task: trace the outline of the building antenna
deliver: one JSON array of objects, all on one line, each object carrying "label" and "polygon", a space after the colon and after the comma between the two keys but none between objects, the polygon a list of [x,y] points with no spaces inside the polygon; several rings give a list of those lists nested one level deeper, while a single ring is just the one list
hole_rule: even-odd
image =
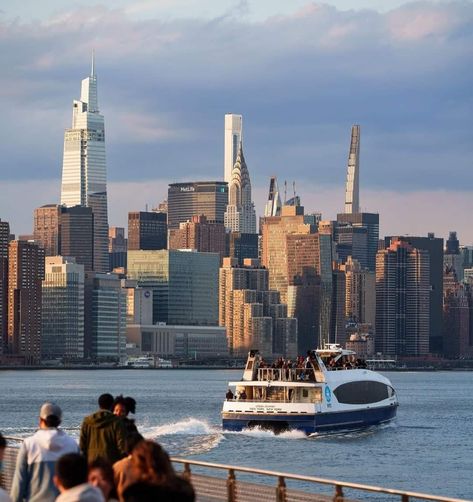
[{"label": "building antenna", "polygon": [[287,180],[285,180],[284,185],[284,205],[286,205],[287,199]]},{"label": "building antenna", "polygon": [[296,190],[295,186],[296,188],[295,179],[293,182],[293,195],[295,200],[296,194]]},{"label": "building antenna", "polygon": [[146,203],[145,206],[145,211],[148,212],[148,203]]}]

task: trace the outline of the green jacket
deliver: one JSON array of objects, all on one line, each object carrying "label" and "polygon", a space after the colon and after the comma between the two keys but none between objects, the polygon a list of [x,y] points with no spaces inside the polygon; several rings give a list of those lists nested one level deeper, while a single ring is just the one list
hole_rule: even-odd
[{"label": "green jacket", "polygon": [[86,417],[82,424],[80,434],[80,441],[79,445],[80,449],[86,457],[89,463],[100,457],[105,459],[112,463],[112,464],[126,456],[125,440],[126,436],[126,431],[123,420],[106,410],[100,410]]}]

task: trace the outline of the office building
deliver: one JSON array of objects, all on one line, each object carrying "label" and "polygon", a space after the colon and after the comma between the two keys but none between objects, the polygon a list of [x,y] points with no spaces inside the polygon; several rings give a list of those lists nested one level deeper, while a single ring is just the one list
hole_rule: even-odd
[{"label": "office building", "polygon": [[218,273],[220,262],[220,256],[215,253],[201,253],[192,251],[164,250],[157,251],[128,251],[128,278],[136,280],[140,287],[152,290],[153,294],[153,323],[160,322],[175,325],[218,325]]},{"label": "office building", "polygon": [[64,150],[61,193],[61,204],[67,207],[80,206],[91,208],[94,216],[94,235],[93,270],[100,272],[107,272],[109,263],[108,250],[108,219],[105,144],[104,117],[99,113],[97,95],[97,79],[93,60],[90,76],[82,80],[80,100],[74,100],[73,107],[72,128],[66,130],[64,140]]},{"label": "office building", "polygon": [[343,264],[347,261],[348,257],[351,257],[359,262],[362,268],[368,268],[368,230],[365,226],[357,227],[350,224],[341,224],[337,223],[335,227],[335,234],[336,250],[339,263]]},{"label": "office building", "polygon": [[221,223],[209,223],[206,217],[202,215],[200,216],[193,216],[190,221],[180,223],[179,229],[173,229],[169,231],[169,249],[186,249],[195,250],[199,252],[205,252],[218,253],[222,259],[226,253],[226,237],[225,226]]},{"label": "office building", "polygon": [[446,244],[444,256],[444,269],[448,267],[454,269],[457,277],[458,281],[463,281],[464,275],[463,271],[464,269],[463,263],[464,261],[464,255],[461,254],[460,250],[459,241],[457,237],[457,233],[454,231],[449,232],[449,238],[447,239]]},{"label": "office building", "polygon": [[94,263],[94,252],[96,248],[94,244],[94,215],[91,207],[74,206],[72,207],[65,207],[61,209],[60,230],[60,252],[62,256],[67,256],[74,257],[77,264],[83,264],[85,271],[93,271]]},{"label": "office building", "polygon": [[228,202],[228,183],[220,181],[203,181],[201,182],[175,183],[169,185],[168,192],[168,229],[178,229],[180,223],[191,220],[192,216],[199,215],[205,215],[209,223],[224,223],[224,216]]},{"label": "office building", "polygon": [[94,272],[85,272],[85,302],[84,347],[85,357],[95,362],[114,363],[124,362],[126,358],[126,329],[127,307],[127,293],[122,287],[120,278],[115,274],[105,274]]},{"label": "office building", "polygon": [[360,146],[360,125],[353,125],[351,131],[351,139],[349,153],[348,157],[347,174],[345,198],[345,214],[359,213],[360,209],[359,200],[359,168]]},{"label": "office building", "polygon": [[121,284],[127,295],[127,330],[129,325],[151,325],[153,317],[153,293],[151,289],[138,287],[138,281],[129,279],[121,279]]},{"label": "office building", "polygon": [[430,318],[429,325],[429,351],[434,353],[441,354],[443,350],[442,319],[443,276],[444,264],[443,239],[435,237],[434,233],[428,233],[427,237],[411,236],[407,236],[385,237],[385,247],[389,247],[391,242],[398,241],[406,242],[415,248],[427,251],[429,258],[429,314]]},{"label": "office building", "polygon": [[224,179],[229,185],[232,175],[232,171],[236,161],[239,147],[242,140],[242,115],[232,114],[225,114],[224,135]]},{"label": "office building", "polygon": [[220,270],[219,285],[219,324],[226,327],[230,353],[235,356],[245,356],[249,349],[259,349],[264,356],[279,355],[290,357],[297,355],[297,320],[293,318],[288,318],[286,304],[281,303],[279,292],[268,290],[268,270],[260,266],[259,260],[245,260],[243,266],[239,266],[236,259],[225,258]]},{"label": "office building", "polygon": [[376,282],[376,318],[375,337],[376,351],[388,356],[425,356],[429,351],[430,309],[430,261],[428,251],[416,248],[404,241],[396,240],[387,248],[378,252],[377,257]]},{"label": "office building", "polygon": [[45,264],[45,276],[42,282],[42,322],[41,345],[41,360],[60,360],[64,362],[83,359],[84,355],[84,265],[75,263],[75,258],[57,256],[53,257],[46,257]]},{"label": "office building", "polygon": [[363,268],[359,262],[349,257],[345,264],[340,267],[345,273],[346,292],[345,295],[345,317],[357,323],[375,325],[376,301],[376,275],[375,273]]},{"label": "office building", "polygon": [[[337,226],[350,226],[354,228],[366,228],[367,236],[366,252],[367,268],[373,272],[376,270],[376,255],[378,250],[379,240],[379,214],[375,213],[361,213],[345,213],[337,214]],[[335,235],[333,239],[337,240],[337,235]],[[358,259],[355,255],[353,258]]]},{"label": "office building", "polygon": [[125,229],[122,227],[109,227],[109,269],[112,271],[117,268],[122,268],[126,269],[127,263],[127,239],[125,236]]},{"label": "office building", "polygon": [[269,187],[268,198],[265,206],[264,215],[265,217],[274,216],[280,216],[282,207],[280,195],[276,176],[272,176],[270,179],[270,183]]},{"label": "office building", "polygon": [[10,230],[9,223],[0,219],[0,354],[1,354],[7,351],[8,341],[8,262],[8,247],[10,239]]},{"label": "office building", "polygon": [[259,234],[252,234],[237,232],[228,232],[226,235],[226,251],[225,255],[228,257],[237,259],[239,265],[243,265],[244,259],[259,259]]},{"label": "office building", "polygon": [[443,317],[443,355],[450,358],[468,358],[473,356],[473,343],[470,335],[473,331],[472,319],[473,305],[472,289],[469,285],[461,283],[458,279],[454,268],[447,267],[444,272]]},{"label": "office building", "polygon": [[60,232],[61,224],[61,212],[62,206],[55,204],[48,204],[35,209],[34,212],[34,232],[33,234],[34,240],[39,246],[43,248],[46,256],[56,256],[61,254]]},{"label": "office building", "polygon": [[239,232],[251,234],[256,234],[256,215],[251,195],[251,185],[249,173],[243,154],[242,143],[240,143],[235,163],[232,172],[230,181],[228,187],[228,203],[224,217],[225,227],[231,232]]},{"label": "office building", "polygon": [[167,217],[166,213],[154,212],[128,212],[128,250],[158,250],[167,248]]},{"label": "office building", "polygon": [[194,326],[168,325],[164,323],[159,323],[155,325],[133,325],[129,327],[128,342],[136,344],[142,354],[150,354],[165,358],[199,361],[213,359],[223,359],[228,358],[229,354],[225,327],[216,326]]},{"label": "office building", "polygon": [[36,244],[24,241],[14,240],[9,243],[8,254],[8,347],[11,354],[21,356],[26,364],[36,364],[40,362],[41,354],[41,308],[42,294],[41,282],[44,277],[44,251]]}]

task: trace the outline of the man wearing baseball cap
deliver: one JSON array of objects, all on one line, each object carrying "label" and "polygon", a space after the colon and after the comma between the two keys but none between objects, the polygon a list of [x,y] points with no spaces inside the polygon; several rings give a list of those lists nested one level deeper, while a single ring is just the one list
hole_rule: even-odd
[{"label": "man wearing baseball cap", "polygon": [[39,430],[33,435],[24,440],[19,451],[11,492],[12,502],[22,502],[26,500],[30,502],[53,502],[59,494],[58,490],[53,481],[56,461],[64,454],[78,452],[78,446],[75,440],[69,436],[62,430],[58,428],[61,422],[62,412],[58,405],[47,402],[41,406],[39,417]]}]

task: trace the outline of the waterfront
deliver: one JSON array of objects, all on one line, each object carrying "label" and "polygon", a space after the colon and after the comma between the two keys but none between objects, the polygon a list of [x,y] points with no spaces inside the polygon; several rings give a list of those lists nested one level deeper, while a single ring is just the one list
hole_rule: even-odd
[{"label": "waterfront", "polygon": [[391,487],[473,499],[473,488],[471,484],[473,435],[471,390],[473,386],[473,372],[386,373],[397,389],[401,405],[394,423],[364,432],[309,438],[297,433],[289,433],[276,437],[268,432],[255,431],[235,434],[223,433],[220,426],[220,411],[227,381],[240,378],[241,372],[232,370],[120,371],[90,371],[45,370],[41,371],[5,371],[0,373],[0,396],[2,403],[0,418],[0,430],[8,435],[27,435],[35,429],[39,405],[47,399],[56,401],[64,409],[64,426],[77,436],[82,417],[94,410],[97,395],[106,391],[134,396],[138,402],[137,424],[147,436],[160,441],[171,454],[222,463],[230,463]]}]

